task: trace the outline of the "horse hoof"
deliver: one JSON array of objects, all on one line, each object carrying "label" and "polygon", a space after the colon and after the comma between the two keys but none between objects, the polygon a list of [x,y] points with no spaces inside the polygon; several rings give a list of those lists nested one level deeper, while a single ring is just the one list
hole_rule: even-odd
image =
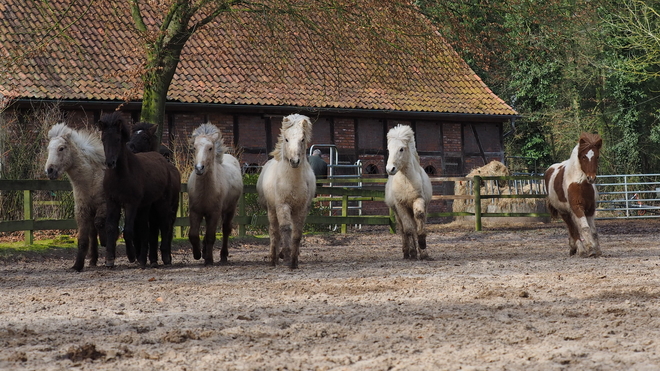
[{"label": "horse hoof", "polygon": [[82,268],[84,267],[75,265],[70,268],[76,271],[79,272],[80,272],[84,269]]},{"label": "horse hoof", "polygon": [[212,260],[208,259],[205,259],[204,265],[207,266],[213,266],[213,260],[211,259]]},{"label": "horse hoof", "polygon": [[152,262],[151,264],[150,262],[150,267],[153,268],[158,268],[158,263],[156,262]]},{"label": "horse hoof", "polygon": [[195,260],[197,260],[201,259],[202,255],[200,251],[193,251],[193,256]]},{"label": "horse hoof", "polygon": [[433,260],[429,255],[427,251],[425,250],[421,250],[419,256],[420,260],[431,261]]}]

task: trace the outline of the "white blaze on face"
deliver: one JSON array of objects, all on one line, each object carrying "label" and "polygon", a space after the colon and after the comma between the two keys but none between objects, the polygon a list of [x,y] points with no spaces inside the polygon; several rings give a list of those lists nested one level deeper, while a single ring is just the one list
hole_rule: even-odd
[{"label": "white blaze on face", "polygon": [[591,161],[595,154],[593,150],[589,150],[589,151],[586,155],[587,158]]}]

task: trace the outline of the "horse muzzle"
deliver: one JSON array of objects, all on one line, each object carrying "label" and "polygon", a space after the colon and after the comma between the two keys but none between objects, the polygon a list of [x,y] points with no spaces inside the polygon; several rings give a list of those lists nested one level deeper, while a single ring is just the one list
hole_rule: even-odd
[{"label": "horse muzzle", "polygon": [[200,176],[204,174],[205,172],[205,166],[203,165],[195,165],[195,167],[194,167],[196,175]]},{"label": "horse muzzle", "polygon": [[116,168],[117,162],[115,161],[108,161],[107,160],[106,165],[108,169],[112,169]]},{"label": "horse muzzle", "polygon": [[386,168],[386,172],[390,175],[394,175],[398,172],[398,168],[391,166]]},{"label": "horse muzzle", "polygon": [[297,159],[289,159],[289,163],[292,168],[297,168],[300,164],[300,160],[299,158]]},{"label": "horse muzzle", "polygon": [[591,184],[595,184],[596,182],[596,176],[594,175],[589,175],[586,177],[587,183]]},{"label": "horse muzzle", "polygon": [[55,180],[59,178],[59,172],[55,169],[53,167],[49,167],[46,171],[47,175],[50,180]]}]

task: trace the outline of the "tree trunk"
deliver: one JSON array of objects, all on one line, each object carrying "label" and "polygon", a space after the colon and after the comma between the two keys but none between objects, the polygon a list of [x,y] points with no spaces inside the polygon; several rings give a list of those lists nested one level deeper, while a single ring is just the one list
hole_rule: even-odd
[{"label": "tree trunk", "polygon": [[156,51],[148,56],[147,68],[147,72],[144,77],[144,87],[141,112],[140,121],[155,124],[159,127],[156,132],[157,138],[161,141],[165,123],[165,105],[167,101],[167,93],[177,67],[180,55],[184,44],[178,43],[174,45],[170,44],[160,51]]}]

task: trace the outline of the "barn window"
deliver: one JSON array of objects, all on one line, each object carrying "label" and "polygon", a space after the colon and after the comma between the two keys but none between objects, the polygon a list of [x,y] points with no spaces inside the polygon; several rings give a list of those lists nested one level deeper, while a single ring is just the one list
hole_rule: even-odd
[{"label": "barn window", "polygon": [[365,174],[369,174],[371,175],[375,174],[379,174],[379,170],[376,164],[368,164],[365,168]]},{"label": "barn window", "polygon": [[435,167],[431,165],[429,165],[424,168],[424,169],[426,173],[430,176],[435,176],[437,172]]}]

